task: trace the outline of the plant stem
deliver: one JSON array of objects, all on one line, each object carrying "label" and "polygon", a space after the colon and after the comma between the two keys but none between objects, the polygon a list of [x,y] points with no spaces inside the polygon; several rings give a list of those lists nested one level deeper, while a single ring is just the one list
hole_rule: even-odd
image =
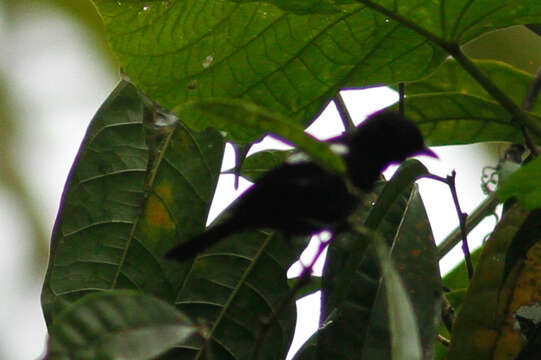
[{"label": "plant stem", "polygon": [[456,172],[453,170],[451,175],[449,175],[445,178],[436,175],[430,174],[423,175],[422,177],[431,179],[445,183],[449,186],[455,206],[459,219],[460,231],[462,242],[462,246],[463,250],[469,278],[470,280],[473,276],[473,265],[471,260],[471,256],[467,240],[467,232],[465,223],[468,216],[466,213],[462,212],[458,199],[455,182]]},{"label": "plant stem", "polygon": [[[495,208],[500,202],[493,192],[468,216],[465,226],[467,234],[480,223],[484,218],[493,213]],[[459,243],[462,238],[460,226],[458,227],[452,232],[439,244],[437,249],[438,259],[443,258],[455,245]]]},{"label": "plant stem", "polygon": [[541,124],[539,124],[532,119],[499,88],[468,58],[463,53],[458,43],[448,41],[439,37],[403,16],[384,7],[370,0],[356,0],[360,3],[381,13],[398,22],[404,26],[416,32],[420,35],[426,38],[446,51],[493,97],[510,113],[514,121],[515,121],[531,130],[536,136],[541,136]]},{"label": "plant stem", "polygon": [[338,91],[335,97],[336,106],[344,126],[346,132],[349,132],[356,128],[356,127],[353,121],[345,103],[342,96],[341,95]]}]

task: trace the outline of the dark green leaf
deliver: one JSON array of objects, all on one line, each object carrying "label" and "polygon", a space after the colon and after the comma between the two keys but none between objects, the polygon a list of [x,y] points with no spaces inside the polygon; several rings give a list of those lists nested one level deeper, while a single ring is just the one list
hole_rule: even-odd
[{"label": "dark green leaf", "polygon": [[194,326],[187,317],[180,313],[172,306],[158,299],[149,296],[127,291],[110,291],[86,296],[70,306],[57,317],[50,328],[49,333],[50,337],[48,358],[53,359],[71,360],[86,359],[127,359],[140,360],[153,359],[175,345],[180,345],[184,343],[194,334],[199,331],[199,327]]},{"label": "dark green leaf", "polygon": [[182,239],[191,237],[203,229],[219,172],[223,149],[223,138],[215,132],[209,131],[198,134],[189,131],[179,122],[174,120],[166,126],[163,118],[157,118],[158,109],[127,82],[121,82],[92,120],[67,182],[52,238],[51,256],[42,296],[42,303],[48,324],[62,307],[90,292],[112,289],[135,289],[146,292],[170,302],[174,300],[177,288],[185,276],[186,266],[164,261],[163,254]]},{"label": "dark green leaf", "polygon": [[497,194],[501,200],[506,200],[512,197],[515,197],[521,205],[529,209],[541,208],[541,188],[540,184],[541,174],[541,157],[538,157],[533,160],[514,173],[510,175],[508,179],[504,182],[503,186],[499,188]]},{"label": "dark green leaf", "polygon": [[209,340],[205,343],[195,343],[177,354],[191,359],[207,354],[214,359],[230,358],[245,359],[253,359],[258,341],[265,323],[276,312],[280,311],[276,321],[269,327],[263,342],[259,342],[259,359],[285,359],[292,338],[295,325],[295,303],[290,301],[280,310],[283,301],[288,297],[290,289],[287,282],[286,274],[288,268],[298,255],[301,249],[288,243],[276,234],[267,234],[260,232],[243,232],[231,236],[218,243],[197,257],[179,292],[176,303],[183,312],[207,324]]}]

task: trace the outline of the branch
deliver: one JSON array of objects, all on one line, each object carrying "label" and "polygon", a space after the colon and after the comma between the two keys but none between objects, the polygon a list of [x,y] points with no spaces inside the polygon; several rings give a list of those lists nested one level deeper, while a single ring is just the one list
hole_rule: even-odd
[{"label": "branch", "polygon": [[[495,208],[500,202],[493,192],[467,217],[466,222],[466,232],[469,233],[473,229],[486,217],[493,213]],[[438,246],[437,249],[438,259],[443,258],[455,245],[459,243],[462,238],[461,230],[460,226],[451,232]]]},{"label": "branch", "polygon": [[352,130],[356,127],[347,108],[342,96],[341,95],[339,91],[338,91],[335,97],[335,104],[338,111],[346,132],[350,132]]},{"label": "branch", "polygon": [[361,3],[387,16],[419,34],[440,47],[454,57],[457,62],[493,97],[511,114],[513,120],[526,127],[532,131],[536,136],[541,136],[541,125],[534,121],[501,90],[468,58],[463,53],[458,43],[450,42],[439,37],[406,18],[370,0],[356,0]]},{"label": "branch", "polygon": [[455,181],[456,176],[456,172],[453,170],[451,175],[449,175],[445,178],[440,177],[436,175],[431,174],[427,174],[420,177],[429,178],[435,180],[445,183],[449,186],[455,206],[459,219],[460,231],[462,238],[462,248],[464,253],[468,274],[470,280],[473,276],[473,267],[470,254],[469,247],[467,241],[467,234],[465,222],[468,215],[461,210],[457,195]]}]

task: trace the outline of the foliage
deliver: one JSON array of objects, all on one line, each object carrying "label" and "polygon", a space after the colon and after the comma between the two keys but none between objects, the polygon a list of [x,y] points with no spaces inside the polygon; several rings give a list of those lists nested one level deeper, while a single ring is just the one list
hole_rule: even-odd
[{"label": "foliage", "polygon": [[[343,162],[327,145],[305,135],[303,131],[341,89],[405,83],[405,113],[418,124],[429,145],[449,145],[493,141],[526,143],[534,156],[541,132],[541,108],[537,105],[525,112],[521,105],[535,76],[494,60],[472,61],[461,51],[464,45],[488,32],[508,26],[541,23],[541,3],[515,0],[464,1],[272,0],[94,0],[110,44],[124,76],[92,120],[68,178],[52,237],[51,254],[41,300],[51,338],[48,356],[52,359],[120,358],[199,359],[285,359],[295,326],[295,309],[286,273],[308,241],[299,237],[287,243],[280,234],[264,230],[238,233],[186,263],[167,262],[162,255],[176,244],[203,231],[219,175],[225,140],[244,146],[269,133],[276,134],[302,150],[329,171],[343,172]],[[538,232],[526,230],[540,221],[525,221],[541,203],[539,196],[539,159],[534,159],[507,180],[498,193],[504,199],[518,198],[518,204],[506,212],[481,253],[472,282],[440,280],[438,254],[423,204],[414,180],[428,172],[418,160],[404,162],[393,178],[378,185],[350,219],[355,229],[338,236],[330,244],[323,277],[303,289],[322,289],[321,327],[294,357],[298,359],[330,358],[335,359],[488,359],[504,353],[518,354],[537,338],[514,325],[517,313],[536,327],[537,323],[521,310],[540,301],[535,280],[540,259],[537,248]],[[461,309],[452,331],[449,352],[435,347],[440,326],[442,284],[456,287],[452,303]],[[247,157],[240,174],[253,179],[283,161],[289,153],[270,152]],[[512,270],[505,271],[506,255],[516,241],[524,242],[524,235],[535,237],[513,262]]]}]

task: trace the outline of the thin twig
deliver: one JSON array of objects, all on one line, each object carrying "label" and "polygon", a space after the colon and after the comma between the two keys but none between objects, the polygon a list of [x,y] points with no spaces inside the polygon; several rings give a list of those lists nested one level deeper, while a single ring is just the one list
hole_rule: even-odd
[{"label": "thin twig", "polygon": [[449,186],[456,210],[459,218],[459,222],[462,239],[462,247],[465,258],[468,274],[470,280],[473,276],[473,267],[467,239],[466,220],[468,215],[461,210],[457,195],[455,181],[456,175],[456,171],[453,170],[451,175],[449,175],[445,178],[436,175],[430,174],[423,175],[422,177],[428,178],[439,181],[445,183]]},{"label": "thin twig", "polygon": [[[493,214],[496,207],[500,202],[495,194],[491,193],[468,217],[466,220],[466,232],[469,233],[473,229],[485,218],[491,214]],[[438,259],[442,258],[457,244],[461,241],[462,237],[460,225],[448,235],[437,247],[437,253]]]},{"label": "thin twig", "polygon": [[328,241],[320,243],[317,253],[308,266],[306,266],[301,262],[303,269],[294,287],[289,292],[287,297],[281,302],[276,311],[267,319],[265,319],[263,324],[256,339],[256,343],[252,358],[257,360],[264,340],[269,330],[278,322],[278,317],[293,300],[300,289],[309,281],[313,267],[329,243]]},{"label": "thin twig", "polygon": [[346,132],[349,132],[355,129],[355,125],[353,121],[342,96],[338,91],[335,97],[335,104],[339,113],[340,117],[342,121]]}]

